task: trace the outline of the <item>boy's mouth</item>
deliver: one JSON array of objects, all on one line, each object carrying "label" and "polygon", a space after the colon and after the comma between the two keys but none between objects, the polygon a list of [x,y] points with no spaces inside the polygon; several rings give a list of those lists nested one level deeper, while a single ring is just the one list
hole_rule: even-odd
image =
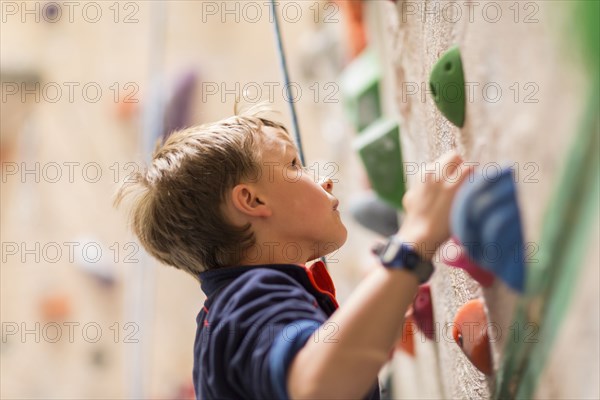
[{"label": "boy's mouth", "polygon": [[333,207],[333,210],[336,211],[339,205],[339,200],[336,200]]}]

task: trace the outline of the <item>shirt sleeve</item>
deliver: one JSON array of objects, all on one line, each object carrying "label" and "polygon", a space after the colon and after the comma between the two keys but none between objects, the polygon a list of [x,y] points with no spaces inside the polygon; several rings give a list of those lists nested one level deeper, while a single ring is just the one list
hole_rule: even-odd
[{"label": "shirt sleeve", "polygon": [[223,398],[248,399],[287,399],[287,375],[289,367],[294,357],[312,335],[328,317],[317,305],[316,299],[298,283],[286,274],[279,271],[264,269],[258,269],[242,275],[219,293],[208,314],[208,326],[203,339],[207,341],[204,347],[206,354],[202,355],[203,370],[201,380],[207,385],[202,389],[208,398]]}]

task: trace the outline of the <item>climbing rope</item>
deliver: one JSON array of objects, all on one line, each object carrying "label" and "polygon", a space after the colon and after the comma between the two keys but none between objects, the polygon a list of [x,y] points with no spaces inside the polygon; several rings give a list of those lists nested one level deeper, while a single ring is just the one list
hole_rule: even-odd
[{"label": "climbing rope", "polygon": [[292,127],[294,138],[299,154],[302,165],[305,165],[305,159],[299,129],[295,107],[292,95],[288,69],[285,54],[283,47],[276,2],[275,0],[270,1],[271,14],[273,18],[275,32],[275,36],[280,64],[283,75],[285,91],[286,91],[287,103],[288,103],[292,120]]},{"label": "climbing rope", "polygon": [[[276,42],[280,64],[283,75],[285,90],[291,116],[293,137],[297,147],[301,164],[306,165],[296,112],[291,90],[288,68],[282,41],[282,37],[280,28],[276,2],[275,0],[271,0],[270,3],[271,14],[273,18]],[[323,255],[320,260],[326,265],[327,265],[326,259]]]}]

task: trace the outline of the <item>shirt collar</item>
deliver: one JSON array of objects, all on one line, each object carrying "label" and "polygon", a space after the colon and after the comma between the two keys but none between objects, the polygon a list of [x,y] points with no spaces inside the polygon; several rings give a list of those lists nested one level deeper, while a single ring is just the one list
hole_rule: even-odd
[{"label": "shirt collar", "polygon": [[228,267],[210,270],[200,273],[201,287],[206,296],[210,298],[219,289],[243,274],[257,268],[261,268],[274,269],[286,273],[304,286],[308,286],[320,293],[329,296],[337,307],[337,302],[335,298],[336,292],[334,284],[324,263],[319,260],[308,266],[301,264],[271,264]]}]

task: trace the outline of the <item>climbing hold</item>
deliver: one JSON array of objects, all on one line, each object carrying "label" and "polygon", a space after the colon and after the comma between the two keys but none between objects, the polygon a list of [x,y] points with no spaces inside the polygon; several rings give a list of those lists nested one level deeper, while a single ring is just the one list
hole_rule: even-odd
[{"label": "climbing hold", "polygon": [[401,221],[400,217],[396,209],[380,199],[373,191],[370,190],[365,192],[357,194],[350,199],[349,206],[350,213],[359,224],[368,229],[384,237],[392,236],[398,232]]},{"label": "climbing hold", "polygon": [[600,67],[600,36],[600,26],[598,23],[598,16],[600,13],[600,2],[596,1],[575,2],[573,10],[574,18],[577,22],[575,26],[576,41],[575,44],[580,46],[578,49],[588,64],[592,73],[596,75],[594,79],[596,84],[598,84],[598,79],[597,72]]},{"label": "climbing hold", "polygon": [[[115,264],[109,261],[106,261],[100,257],[97,259],[93,259],[80,252],[75,252],[74,265],[84,272],[90,277],[103,286],[108,287],[113,287],[117,279],[117,269]],[[100,241],[96,238],[92,236],[81,236],[72,240],[76,243],[90,243],[96,245],[99,250],[101,248]]]},{"label": "climbing hold", "polygon": [[98,348],[91,352],[91,364],[96,367],[101,368],[102,368],[106,367],[107,361],[107,354],[106,350],[101,348]]},{"label": "climbing hold", "polygon": [[176,392],[174,396],[172,398],[173,400],[180,399],[196,399],[195,395],[194,386],[193,382],[185,380],[187,381],[183,382],[176,387]]},{"label": "climbing hold", "polygon": [[346,28],[346,43],[349,48],[351,58],[353,58],[359,55],[367,46],[367,39],[365,23],[365,9],[366,5],[362,2],[358,1],[351,2],[344,0],[337,0],[336,5],[341,9]]},{"label": "climbing hold", "polygon": [[45,4],[42,9],[42,15],[43,19],[47,22],[54,23],[60,20],[61,16],[61,10],[58,5],[59,4],[50,2]]},{"label": "climbing hold", "polygon": [[414,336],[416,332],[416,325],[411,313],[407,312],[404,322],[402,334],[401,338],[397,340],[396,347],[397,350],[401,350],[405,352],[409,355],[414,357],[415,353],[414,342]]},{"label": "climbing hold", "polygon": [[402,209],[402,199],[405,192],[405,184],[398,123],[392,119],[382,119],[373,123],[358,137],[354,141],[353,145],[360,155],[373,189],[379,197],[398,209]]},{"label": "climbing hold", "polygon": [[455,46],[446,51],[434,66],[431,73],[429,83],[435,104],[443,115],[456,126],[461,127],[464,125],[466,104],[465,95],[465,82],[459,46]]},{"label": "climbing hold", "polygon": [[195,69],[190,69],[178,77],[174,87],[174,91],[166,106],[164,116],[164,129],[162,133],[163,139],[166,139],[172,132],[186,127],[190,125],[191,116],[193,108],[194,92],[195,92],[198,79],[198,74]]},{"label": "climbing hold", "polygon": [[493,371],[488,332],[488,323],[483,304],[482,299],[475,299],[465,303],[457,312],[453,324],[453,337],[468,359],[472,362],[474,366],[486,375],[491,375]]},{"label": "climbing hold", "polygon": [[116,115],[119,119],[124,121],[132,119],[138,112],[138,103],[134,102],[133,100],[128,98],[128,96],[124,96],[115,104],[116,111]]},{"label": "climbing hold", "polygon": [[72,304],[71,297],[66,293],[55,293],[53,294],[47,295],[41,298],[40,303],[40,312],[44,320],[52,322],[63,321],[71,314],[72,308]]},{"label": "climbing hold", "polygon": [[413,301],[413,317],[416,324],[420,331],[429,339],[433,340],[435,336],[435,328],[433,318],[433,310],[432,305],[431,290],[429,284],[423,284],[419,286],[418,291]]},{"label": "climbing hold", "polygon": [[[494,275],[476,264],[469,257],[465,250],[460,243],[458,239],[454,238],[451,238],[448,246],[445,246],[442,255],[442,261],[449,266],[462,269],[466,272],[483,287],[490,287],[493,283],[494,279]],[[457,253],[454,255],[449,254],[455,252]]]},{"label": "climbing hold", "polygon": [[455,197],[451,213],[451,225],[454,236],[461,242],[469,257],[476,264],[488,270],[518,292],[523,292],[525,284],[525,271],[524,248],[522,228],[512,168],[505,168],[496,176],[491,178],[480,172],[475,174],[475,178],[464,183]]},{"label": "climbing hold", "polygon": [[340,87],[343,97],[347,116],[354,125],[357,132],[360,132],[373,122],[380,118],[382,114],[382,110],[380,98],[380,89],[381,73],[378,61],[374,52],[366,49],[354,60],[346,67],[341,76],[340,81]]}]

